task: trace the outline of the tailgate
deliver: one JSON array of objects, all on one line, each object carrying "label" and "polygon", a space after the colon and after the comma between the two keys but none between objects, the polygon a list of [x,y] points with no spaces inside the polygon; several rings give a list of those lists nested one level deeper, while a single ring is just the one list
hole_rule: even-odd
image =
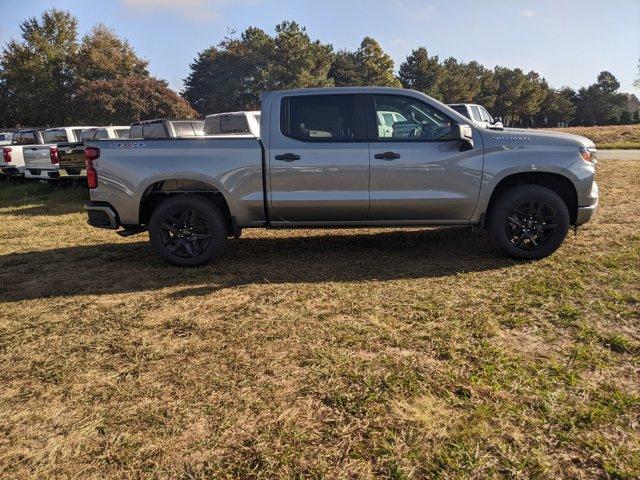
[{"label": "tailgate", "polygon": [[50,153],[50,145],[44,146],[25,146],[23,149],[24,160],[27,167],[50,168],[54,168],[51,162]]},{"label": "tailgate", "polygon": [[80,146],[70,147],[64,147],[60,146],[58,151],[59,163],[61,169],[85,169],[84,145]]}]

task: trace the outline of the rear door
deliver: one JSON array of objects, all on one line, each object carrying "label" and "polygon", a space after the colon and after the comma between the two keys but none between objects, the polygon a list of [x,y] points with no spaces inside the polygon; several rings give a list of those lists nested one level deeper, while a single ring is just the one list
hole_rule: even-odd
[{"label": "rear door", "polygon": [[483,152],[481,139],[476,140],[474,149],[461,152],[459,140],[453,140],[453,121],[435,107],[418,98],[396,94],[367,95],[367,109],[372,126],[379,112],[394,112],[394,121],[389,134],[377,128],[369,128],[370,143],[371,181],[369,220],[410,221],[462,221],[471,219],[479,194],[483,162]]},{"label": "rear door", "polygon": [[274,221],[301,222],[333,222],[366,220],[369,203],[369,150],[366,136],[364,96],[356,93],[342,94],[293,94],[274,99],[278,108],[271,108],[269,143],[269,199]]}]

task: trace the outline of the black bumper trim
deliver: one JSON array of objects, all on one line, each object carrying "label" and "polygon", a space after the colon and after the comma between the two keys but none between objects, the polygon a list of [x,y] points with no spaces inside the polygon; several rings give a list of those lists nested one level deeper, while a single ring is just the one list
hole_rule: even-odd
[{"label": "black bumper trim", "polygon": [[92,226],[99,228],[116,229],[120,227],[120,221],[117,212],[112,206],[105,202],[87,202],[83,205],[86,211],[87,209],[88,219],[87,223]]}]

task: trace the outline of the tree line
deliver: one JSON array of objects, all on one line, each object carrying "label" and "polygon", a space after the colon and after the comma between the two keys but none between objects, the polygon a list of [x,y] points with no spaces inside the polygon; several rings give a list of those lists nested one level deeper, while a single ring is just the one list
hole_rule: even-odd
[{"label": "tree line", "polygon": [[238,35],[232,33],[220,42],[198,53],[192,64],[181,96],[171,90],[166,82],[149,75],[147,61],[138,57],[128,42],[103,25],[98,25],[88,34],[78,40],[77,19],[68,12],[52,9],[21,23],[21,39],[11,41],[4,47],[0,61],[0,111],[3,125],[126,124],[134,120],[157,117],[189,117],[224,111],[258,109],[261,91],[277,89],[334,86],[385,86],[413,88],[446,103],[470,102],[484,105],[496,116],[502,117],[507,125],[534,127],[566,125],[597,125],[640,122],[639,103],[636,96],[619,92],[620,82],[609,72],[600,72],[593,84],[576,91],[568,87],[554,89],[536,72],[498,66],[490,69],[475,61],[461,62],[452,57],[442,60],[422,46],[414,49],[396,70],[392,59],[372,37],[365,37],[357,50],[334,50],[332,45],[311,39],[303,26],[291,21],[280,22],[272,36],[257,27],[249,27]]}]

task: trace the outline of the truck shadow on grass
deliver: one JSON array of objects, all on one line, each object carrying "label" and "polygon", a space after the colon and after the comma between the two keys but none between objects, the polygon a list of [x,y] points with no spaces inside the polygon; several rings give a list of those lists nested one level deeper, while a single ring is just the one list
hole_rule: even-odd
[{"label": "truck shadow on grass", "polygon": [[441,228],[443,229],[374,231],[353,232],[304,235],[294,231],[274,233],[273,237],[250,237],[230,242],[216,264],[192,269],[183,269],[166,265],[155,256],[148,241],[70,247],[34,252],[0,255],[0,303],[49,297],[60,297],[76,295],[98,295],[150,291],[171,287],[180,287],[170,297],[179,298],[203,296],[222,289],[258,284],[346,282],[444,277],[467,272],[491,270],[510,266],[519,263],[503,257],[491,246],[485,234],[468,228]]}]

